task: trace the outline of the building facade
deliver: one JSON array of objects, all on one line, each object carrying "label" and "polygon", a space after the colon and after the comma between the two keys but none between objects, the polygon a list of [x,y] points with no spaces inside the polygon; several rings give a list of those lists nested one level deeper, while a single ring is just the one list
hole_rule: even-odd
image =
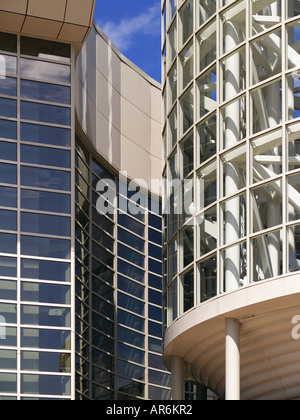
[{"label": "building facade", "polygon": [[163,82],[165,166],[164,177],[167,181],[165,206],[167,214],[164,250],[165,270],[164,294],[167,328],[165,336],[164,360],[172,372],[172,390],[174,398],[182,398],[184,377],[211,389],[223,399],[294,399],[300,397],[299,376],[299,343],[292,335],[293,322],[297,325],[300,263],[299,196],[300,177],[299,166],[300,140],[299,107],[299,2],[291,0],[226,1],[202,0],[168,0],[162,2],[163,42]]},{"label": "building facade", "polygon": [[0,0],[0,399],[90,399],[170,399],[170,376],[162,362],[162,233],[161,196],[158,183],[151,183],[152,179],[160,180],[162,167],[160,133],[161,87],[119,53],[93,21],[95,0],[22,1],[7,2]]}]

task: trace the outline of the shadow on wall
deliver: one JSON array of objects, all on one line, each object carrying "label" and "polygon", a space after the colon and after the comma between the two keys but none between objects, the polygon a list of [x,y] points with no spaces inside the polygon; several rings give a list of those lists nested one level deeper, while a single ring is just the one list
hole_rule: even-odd
[{"label": "shadow on wall", "polygon": [[80,124],[86,135],[97,150],[115,167],[121,168],[121,128],[121,62],[119,58],[107,43],[93,27],[87,40],[76,62],[75,100],[77,116]]}]

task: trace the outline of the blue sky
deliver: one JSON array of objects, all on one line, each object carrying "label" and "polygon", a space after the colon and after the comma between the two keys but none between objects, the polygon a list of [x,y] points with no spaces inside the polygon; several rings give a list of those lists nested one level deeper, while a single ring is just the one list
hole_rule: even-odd
[{"label": "blue sky", "polygon": [[95,19],[100,27],[113,42],[119,50],[139,67],[156,80],[161,82],[161,47],[160,16],[161,0],[97,0],[95,14]]}]

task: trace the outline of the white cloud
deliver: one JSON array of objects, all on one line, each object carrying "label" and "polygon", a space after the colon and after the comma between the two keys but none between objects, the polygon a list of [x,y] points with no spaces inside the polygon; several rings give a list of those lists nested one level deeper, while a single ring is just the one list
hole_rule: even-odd
[{"label": "white cloud", "polygon": [[112,21],[104,22],[99,22],[99,25],[104,32],[119,50],[126,52],[132,45],[134,41],[134,37],[140,35],[147,35],[151,36],[160,34],[160,11],[161,3],[159,1],[138,16],[126,18],[123,19],[118,23]]}]

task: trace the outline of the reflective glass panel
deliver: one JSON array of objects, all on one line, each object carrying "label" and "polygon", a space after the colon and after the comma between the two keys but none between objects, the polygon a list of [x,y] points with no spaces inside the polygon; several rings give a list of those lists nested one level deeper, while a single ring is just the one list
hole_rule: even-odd
[{"label": "reflective glass panel", "polygon": [[24,255],[31,255],[51,258],[70,259],[71,245],[69,240],[55,239],[45,238],[26,236],[21,236],[21,253]]},{"label": "reflective glass panel", "polygon": [[70,263],[37,260],[27,259],[21,259],[21,278],[32,279],[49,280],[65,282],[71,282],[71,271]]},{"label": "reflective glass panel", "polygon": [[21,123],[21,140],[29,142],[55,145],[57,146],[70,147],[71,141],[71,131],[68,129],[54,127],[50,127],[37,125],[26,123]]},{"label": "reflective glass panel", "polygon": [[21,189],[21,206],[23,209],[27,209],[43,211],[52,212],[63,213],[67,214],[71,212],[70,195],[52,193],[48,192]]},{"label": "reflective glass panel", "polygon": [[71,91],[70,87],[68,87],[46,83],[36,82],[25,80],[21,80],[21,97],[27,99],[32,99],[42,101],[59,103],[64,104],[71,104]]},{"label": "reflective glass panel", "polygon": [[47,105],[35,103],[21,101],[21,117],[22,119],[35,121],[48,123],[69,126],[71,123],[71,112],[70,108],[58,107],[51,105]]},{"label": "reflective glass panel", "polygon": [[66,168],[71,168],[71,152],[63,150],[53,149],[33,146],[21,145],[21,161],[25,163],[39,164],[39,165],[59,167]]},{"label": "reflective glass panel", "polygon": [[31,59],[20,58],[20,69],[21,77],[44,80],[45,81],[55,82],[69,84],[71,80],[71,69],[69,66],[58,64],[39,61],[29,60]]},{"label": "reflective glass panel", "polygon": [[[69,191],[71,187],[71,179],[70,172],[66,172],[47,169],[36,168],[32,167],[21,167],[21,184],[25,186],[37,187],[51,189]],[[1,179],[1,165],[0,167],[0,181]]]}]

